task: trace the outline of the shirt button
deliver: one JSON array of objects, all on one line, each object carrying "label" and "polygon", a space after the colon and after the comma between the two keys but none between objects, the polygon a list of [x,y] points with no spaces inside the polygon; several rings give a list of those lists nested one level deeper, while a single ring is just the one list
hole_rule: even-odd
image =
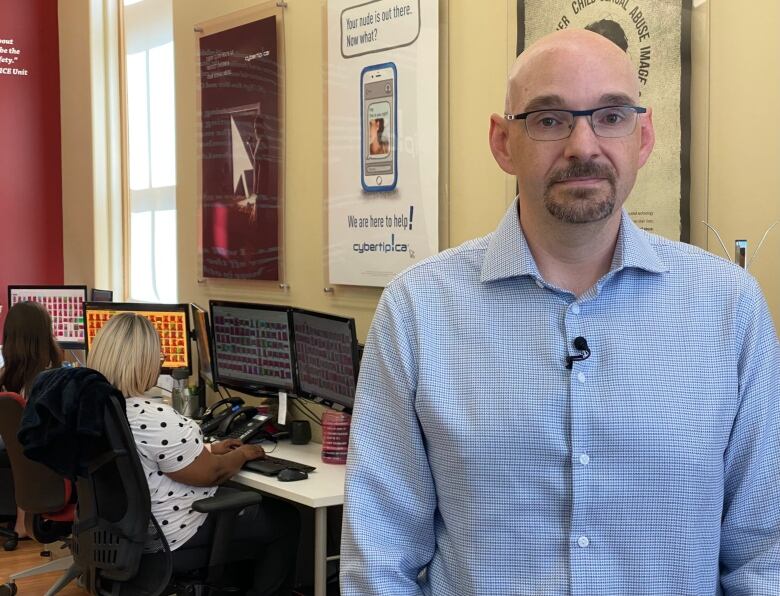
[{"label": "shirt button", "polygon": [[580,463],[583,465],[588,465],[590,458],[587,454],[581,454],[579,458]]},{"label": "shirt button", "polygon": [[539,280],[534,281],[539,288],[543,288],[544,287],[543,283]]},{"label": "shirt button", "polygon": [[579,315],[581,311],[581,309],[579,305],[575,303],[571,305],[571,312],[576,315]]},{"label": "shirt button", "polygon": [[589,546],[589,541],[588,537],[584,536],[580,536],[577,541],[578,545],[582,548],[585,548]]},{"label": "shirt button", "polygon": [[577,375],[577,378],[580,383],[584,384],[586,380],[586,377],[584,373],[583,372],[579,372]]}]

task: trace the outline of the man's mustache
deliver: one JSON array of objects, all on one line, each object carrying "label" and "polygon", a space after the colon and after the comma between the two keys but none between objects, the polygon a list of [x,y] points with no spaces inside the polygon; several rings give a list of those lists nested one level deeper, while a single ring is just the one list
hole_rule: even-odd
[{"label": "man's mustache", "polygon": [[574,162],[570,166],[554,171],[548,178],[547,185],[547,189],[557,183],[576,178],[605,178],[614,188],[616,177],[613,168],[608,165],[590,161],[592,162]]}]

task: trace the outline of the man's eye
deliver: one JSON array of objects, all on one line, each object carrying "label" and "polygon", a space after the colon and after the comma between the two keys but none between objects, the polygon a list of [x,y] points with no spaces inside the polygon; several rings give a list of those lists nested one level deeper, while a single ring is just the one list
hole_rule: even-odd
[{"label": "man's eye", "polygon": [[625,120],[625,116],[622,111],[612,111],[601,114],[599,118],[599,123],[607,125],[615,125],[619,124]]},{"label": "man's eye", "polygon": [[538,114],[535,118],[533,122],[534,125],[541,128],[551,128],[559,126],[562,123],[560,118],[553,114],[546,113],[548,114]]}]

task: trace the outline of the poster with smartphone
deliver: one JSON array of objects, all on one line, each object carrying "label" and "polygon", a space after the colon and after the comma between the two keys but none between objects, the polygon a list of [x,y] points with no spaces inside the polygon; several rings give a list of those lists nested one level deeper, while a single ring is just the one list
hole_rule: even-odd
[{"label": "poster with smartphone", "polygon": [[438,135],[438,0],[329,0],[327,5],[328,63],[328,250],[329,284],[384,286],[398,273],[418,261],[438,252]]}]

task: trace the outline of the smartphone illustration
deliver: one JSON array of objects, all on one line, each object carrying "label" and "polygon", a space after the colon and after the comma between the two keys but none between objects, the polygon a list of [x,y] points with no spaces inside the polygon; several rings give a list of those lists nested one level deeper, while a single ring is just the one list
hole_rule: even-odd
[{"label": "smartphone illustration", "polygon": [[363,189],[367,192],[392,191],[396,186],[398,177],[397,164],[397,73],[395,63],[389,62],[365,67],[361,73],[361,182]]}]

